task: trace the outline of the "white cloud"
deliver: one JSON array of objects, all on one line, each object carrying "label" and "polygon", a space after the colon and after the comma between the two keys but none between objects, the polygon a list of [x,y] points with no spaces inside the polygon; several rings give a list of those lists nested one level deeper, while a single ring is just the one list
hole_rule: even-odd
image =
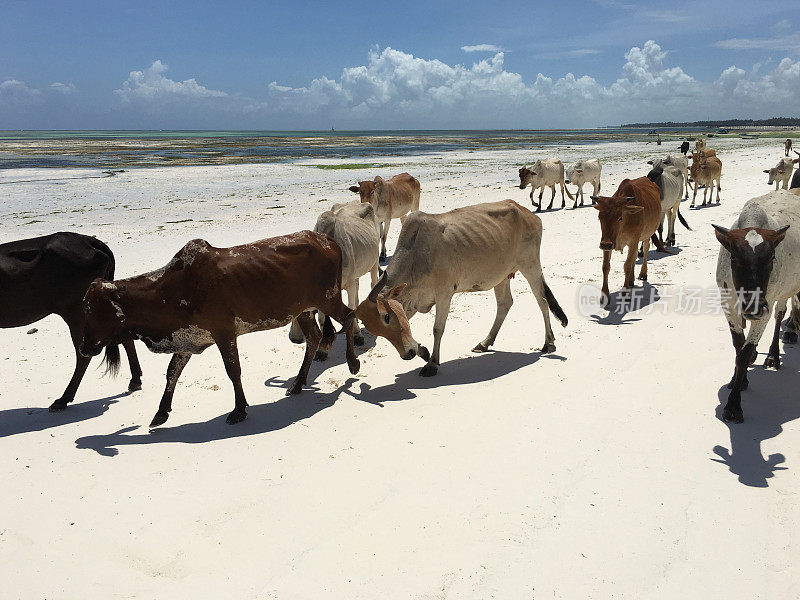
[{"label": "white cloud", "polygon": [[75,92],[76,88],[74,84],[70,82],[71,83],[66,84],[59,82],[53,82],[50,86],[50,90],[64,94],[71,94]]},{"label": "white cloud", "polygon": [[468,53],[477,52],[491,52],[495,53],[505,51],[501,47],[491,44],[479,44],[477,45],[466,45],[461,47],[461,50]]},{"label": "white cloud", "polygon": [[40,94],[39,90],[32,88],[26,83],[22,81],[14,79],[8,79],[0,83],[0,103],[22,103],[37,99]]},{"label": "white cloud", "polygon": [[[730,50],[765,50],[788,51],[796,53],[800,52],[800,33],[790,33],[769,38],[732,38],[719,41],[714,44],[717,47]],[[785,21],[781,21],[775,27],[779,31],[786,30],[782,25]]]},{"label": "white cloud", "polygon": [[131,71],[127,80],[114,92],[127,102],[138,101],[151,101],[169,99],[185,99],[223,98],[229,96],[226,92],[210,89],[198,84],[194,78],[178,81],[172,80],[163,75],[169,67],[160,60],[156,60],[145,71]]}]

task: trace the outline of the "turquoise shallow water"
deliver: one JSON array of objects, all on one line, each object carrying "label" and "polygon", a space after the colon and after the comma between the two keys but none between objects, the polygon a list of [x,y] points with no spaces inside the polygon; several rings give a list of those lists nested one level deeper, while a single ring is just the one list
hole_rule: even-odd
[{"label": "turquoise shallow water", "polygon": [[[87,167],[110,168],[145,166],[227,164],[288,161],[309,158],[359,159],[414,155],[461,150],[532,148],[557,144],[578,144],[602,141],[641,139],[647,138],[647,129],[604,128],[571,130],[387,131],[164,131],[0,131],[0,169],[39,167]],[[679,130],[672,130],[661,135],[680,134]]]}]

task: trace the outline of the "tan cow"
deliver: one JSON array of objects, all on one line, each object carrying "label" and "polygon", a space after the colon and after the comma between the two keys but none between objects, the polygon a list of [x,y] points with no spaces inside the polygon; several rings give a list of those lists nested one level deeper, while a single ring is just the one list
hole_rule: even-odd
[{"label": "tan cow", "polygon": [[787,138],[785,142],[785,156],[787,157],[789,156],[791,151],[792,151],[792,140],[788,138]]},{"label": "tan cow", "polygon": [[381,245],[380,260],[385,261],[387,256],[386,251],[386,241],[391,220],[399,218],[402,222],[404,217],[411,211],[419,210],[421,187],[419,181],[407,173],[400,173],[387,181],[377,175],[373,181],[361,181],[358,186],[352,186],[348,189],[355,193],[359,193],[362,202],[369,202],[373,207],[381,229]]},{"label": "tan cow", "polygon": [[699,152],[705,149],[706,147],[706,142],[705,138],[699,137],[698,137],[695,142],[695,147],[697,152]]},{"label": "tan cow", "polygon": [[716,182],[717,192],[717,204],[720,204],[721,174],[722,164],[719,158],[714,155],[704,155],[701,153],[695,153],[690,168],[690,173],[695,185],[691,206],[694,207],[697,193],[699,187],[704,186],[703,202],[702,206],[706,206],[706,195],[709,184],[711,187],[711,195],[708,200],[708,204],[713,204],[713,199],[714,185]]},{"label": "tan cow", "polygon": [[[567,318],[544,279],[540,258],[542,220],[529,210],[510,200],[461,207],[443,214],[411,213],[403,224],[395,256],[368,298],[359,305],[356,314],[371,333],[384,337],[392,343],[402,357],[409,359],[419,355],[428,362],[419,375],[430,376],[437,374],[440,358],[440,346],[453,296],[457,293],[494,290],[497,304],[496,317],[488,335],[474,348],[473,352],[486,352],[494,343],[499,330],[513,302],[510,281],[519,270],[528,282],[544,318],[545,338],[541,353],[550,353],[556,350],[549,316],[551,311],[563,326],[567,326]],[[408,320],[417,312],[428,313],[435,305],[435,319],[433,328],[434,344],[432,354],[414,340]]]},{"label": "tan cow", "polygon": [[776,190],[779,189],[779,184],[783,184],[783,189],[787,189],[792,175],[792,172],[794,168],[792,159],[787,157],[782,157],[775,167],[763,171],[764,173],[769,175],[768,181],[768,185],[775,184]]},{"label": "tan cow", "polygon": [[594,206],[599,212],[598,216],[601,226],[601,237],[600,248],[603,252],[603,284],[602,291],[604,304],[608,304],[610,297],[608,283],[611,253],[614,249],[622,252],[627,247],[628,253],[624,266],[625,281],[623,286],[628,290],[634,288],[634,264],[636,260],[639,243],[642,243],[643,260],[639,280],[647,281],[647,259],[650,241],[661,222],[661,207],[659,187],[645,176],[634,180],[624,179],[612,197],[597,197],[597,202]]},{"label": "tan cow", "polygon": [[[562,208],[565,207],[564,193],[573,201],[576,200],[565,186],[565,171],[563,163],[557,157],[543,160],[539,159],[530,167],[523,167],[519,169],[520,189],[524,189],[531,184],[530,198],[532,205],[537,206],[537,212],[541,211],[542,198],[545,186],[551,187],[552,194],[548,209],[552,209],[556,191],[556,184],[560,185],[562,200]],[[535,191],[540,188],[538,203],[533,200]]]}]

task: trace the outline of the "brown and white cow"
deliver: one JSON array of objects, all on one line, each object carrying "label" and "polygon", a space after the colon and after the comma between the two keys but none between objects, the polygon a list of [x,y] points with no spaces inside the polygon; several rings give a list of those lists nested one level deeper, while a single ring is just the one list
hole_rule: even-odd
[{"label": "brown and white cow", "polygon": [[[356,314],[371,333],[384,337],[394,345],[400,355],[407,359],[419,355],[428,362],[419,374],[428,377],[437,373],[440,362],[440,346],[453,297],[456,293],[494,290],[497,304],[496,317],[487,336],[473,348],[473,352],[486,352],[494,343],[500,328],[513,302],[510,281],[519,270],[528,282],[544,319],[545,339],[541,353],[555,352],[555,340],[550,321],[551,311],[564,327],[569,321],[544,279],[540,258],[542,222],[534,213],[511,200],[461,207],[443,214],[413,213],[405,220],[401,231],[396,254],[368,298],[359,305]],[[435,306],[435,319],[433,329],[434,343],[431,354],[412,337],[409,321],[417,312],[427,313]]]},{"label": "brown and white cow", "polygon": [[362,181],[356,186],[351,186],[348,190],[359,194],[362,202],[369,202],[373,207],[381,229],[381,245],[380,260],[385,261],[387,256],[386,251],[386,241],[391,220],[399,218],[402,222],[403,218],[411,211],[419,210],[421,187],[419,181],[408,173],[402,173],[392,177],[388,181],[379,176],[375,177],[373,181]]},{"label": "brown and white cow", "polygon": [[702,206],[706,206],[706,193],[711,185],[711,194],[708,200],[708,204],[713,204],[714,185],[716,182],[717,193],[716,197],[718,205],[720,203],[721,175],[722,163],[720,159],[716,157],[716,152],[712,156],[708,153],[714,151],[704,151],[706,152],[694,153],[692,163],[690,166],[690,175],[695,184],[691,207],[695,205],[698,188],[704,185],[703,201]]},{"label": "brown and white cow", "polygon": [[191,357],[216,343],[235,392],[235,409],[226,417],[229,424],[245,420],[247,402],[242,388],[237,337],[246,333],[278,328],[297,318],[307,343],[304,359],[298,375],[287,391],[287,395],[301,392],[318,345],[330,348],[336,332],[328,319],[321,333],[309,309],[318,309],[343,324],[347,340],[347,362],[352,373],[357,373],[360,365],[353,348],[353,312],[341,302],[342,252],[328,235],[305,231],[229,248],[217,248],[200,239],[188,242],[165,267],[151,273],[113,282],[94,280],[84,298],[85,327],[80,352],[85,356],[94,356],[107,345],[138,337],[152,352],[173,354],[167,372],[167,385],[150,427],[160,426],[168,419],[176,384],[183,369]]},{"label": "brown and white cow", "polygon": [[[661,222],[661,207],[659,187],[645,176],[634,180],[624,179],[612,197],[597,197],[595,207],[599,212],[598,216],[601,227],[601,237],[600,248],[603,252],[603,284],[602,291],[604,303],[608,303],[610,297],[608,283],[611,253],[614,249],[622,252],[627,247],[628,253],[624,266],[625,281],[624,288],[631,290],[634,286],[634,264],[636,260],[639,243],[642,243],[643,260],[639,280],[647,280],[647,257],[651,238],[658,240],[653,236]],[[669,253],[662,245],[659,249]]]}]

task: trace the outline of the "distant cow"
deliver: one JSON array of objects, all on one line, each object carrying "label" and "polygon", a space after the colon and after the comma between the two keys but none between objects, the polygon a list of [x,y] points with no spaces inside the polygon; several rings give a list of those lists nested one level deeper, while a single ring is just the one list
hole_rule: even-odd
[{"label": "distant cow", "polygon": [[698,189],[700,186],[704,186],[703,201],[702,206],[706,206],[706,194],[710,185],[711,194],[708,200],[709,205],[713,203],[714,191],[714,185],[716,182],[717,194],[717,204],[720,204],[721,176],[722,163],[715,155],[703,157],[700,153],[695,153],[690,168],[691,177],[694,181],[695,185],[691,206],[694,207]]},{"label": "distant cow", "polygon": [[775,184],[776,190],[779,189],[779,183],[783,184],[783,189],[787,189],[792,175],[793,167],[793,159],[786,157],[781,158],[776,166],[770,169],[764,171],[764,173],[769,175],[768,181],[768,185]]},{"label": "distant cow", "polygon": [[[72,401],[91,359],[78,353],[84,326],[82,300],[91,282],[97,278],[113,278],[115,267],[114,255],[104,243],[92,237],[70,232],[62,232],[45,236],[0,244],[0,328],[7,328],[25,326],[53,314],[60,316],[68,326],[76,356],[76,364],[73,375],[61,397],[50,405],[50,412],[64,410]],[[130,365],[131,376],[128,391],[141,390],[141,370],[132,340],[127,338],[117,340],[124,345]],[[108,372],[116,374],[121,357],[116,343],[107,345],[105,358]]]},{"label": "distant cow", "polygon": [[[545,186],[551,187],[552,192],[551,200],[547,210],[552,209],[556,191],[556,184],[561,186],[562,208],[566,207],[564,198],[565,188],[564,176],[565,172],[563,164],[558,158],[549,158],[551,159],[538,160],[530,167],[523,167],[519,169],[520,189],[524,189],[531,184],[530,197],[532,204],[537,207],[537,212],[541,211],[542,198]],[[533,200],[535,191],[540,188],[538,203]],[[575,200],[567,188],[566,195],[572,200]]]},{"label": "distant cow", "polygon": [[[359,278],[369,272],[371,276],[371,288],[375,285],[378,279],[380,242],[379,225],[371,204],[356,201],[345,204],[336,204],[318,217],[314,230],[316,232],[329,235],[339,246],[342,252],[342,289],[347,292],[348,306],[354,310],[358,307]],[[304,339],[299,323],[294,319],[289,336],[294,343],[302,343]],[[354,345],[359,347],[365,343],[359,327],[357,319],[353,319]],[[317,354],[318,359],[325,360],[327,353],[321,349]],[[320,311],[319,316],[320,324],[324,323],[324,314]]]},{"label": "distant cow", "polygon": [[695,142],[695,148],[698,153],[706,148],[706,141],[703,137],[698,137]]},{"label": "distant cow", "polygon": [[592,196],[598,196],[600,189],[600,180],[602,165],[598,159],[589,159],[587,160],[580,160],[569,167],[566,171],[565,184],[570,183],[578,186],[578,192],[576,192],[573,208],[577,206],[578,195],[580,195],[580,206],[584,205],[583,187],[585,183],[590,183],[594,186]]},{"label": "distant cow", "polygon": [[114,282],[96,281],[91,284],[84,300],[85,330],[80,351],[85,356],[96,355],[103,346],[134,337],[142,340],[152,352],[173,354],[167,372],[167,385],[150,427],[160,426],[168,419],[176,384],[183,369],[191,357],[216,343],[235,393],[235,408],[226,418],[232,424],[245,420],[247,404],[242,386],[237,337],[247,333],[277,328],[297,319],[307,343],[303,363],[297,376],[287,391],[287,395],[301,393],[317,346],[329,348],[335,337],[335,331],[328,318],[321,333],[309,310],[316,308],[343,324],[347,339],[347,361],[351,372],[356,373],[360,367],[353,348],[353,313],[341,301],[342,254],[337,244],[327,235],[306,231],[229,248],[216,248],[201,239],[188,242],[165,267],[151,273]]},{"label": "distant cow", "polygon": [[684,140],[681,145],[679,149],[680,152],[685,156],[689,150],[690,146],[689,142],[688,140]]},{"label": "distant cow", "polygon": [[[496,317],[487,337],[473,348],[473,352],[485,352],[493,345],[499,330],[513,302],[510,281],[518,270],[526,277],[542,313],[545,327],[544,353],[556,351],[549,316],[551,310],[564,327],[568,320],[544,279],[540,261],[542,222],[536,215],[511,200],[462,207],[443,214],[412,213],[403,223],[396,254],[368,298],[360,304],[356,314],[370,332],[388,339],[402,356],[407,359],[419,354],[428,362],[419,374],[423,376],[434,376],[440,363],[440,346],[453,295],[457,293],[494,290],[497,303]],[[433,354],[418,344],[412,336],[408,320],[418,312],[427,313],[435,306]]]},{"label": "distant cow", "polygon": [[792,140],[788,138],[787,138],[785,142],[785,156],[787,157],[789,156],[791,151],[792,151]]},{"label": "distant cow", "polygon": [[400,173],[387,181],[377,175],[373,181],[361,181],[358,186],[351,186],[349,190],[360,195],[361,201],[372,204],[381,228],[381,243],[380,260],[386,260],[386,241],[391,220],[399,218],[402,222],[404,216],[411,211],[419,210],[421,187],[419,181],[407,173]]},{"label": "distant cow", "polygon": [[[669,165],[678,168],[683,176],[684,184],[684,198],[688,200],[688,192],[690,188],[688,161],[688,159],[685,155],[677,154],[668,154],[662,161],[664,165]],[[649,161],[648,164],[653,164],[653,161]]]},{"label": "distant cow", "polygon": [[[800,203],[794,194],[781,190],[747,201],[731,229],[714,225],[716,236],[722,246],[719,253],[716,276],[722,299],[722,307],[728,323],[736,356],[734,375],[729,385],[731,391],[721,417],[727,421],[742,422],[741,391],[748,388],[747,370],[757,356],[756,348],[773,312],[775,319],[774,335],[765,366],[780,367],[778,338],[782,321],[785,315],[787,300],[793,299],[800,290],[800,262],[796,258],[800,252]],[[751,326],[745,338],[744,328],[748,320]]]},{"label": "distant cow", "polygon": [[675,220],[677,216],[687,229],[691,229],[680,213],[679,209],[683,192],[683,175],[678,168],[667,164],[658,159],[652,161],[653,167],[647,176],[648,180],[655,182],[659,189],[661,208],[661,223],[658,228],[660,236],[663,228],[663,221],[666,216],[668,224],[667,246],[674,246],[676,241],[675,236]]},{"label": "distant cow", "polygon": [[603,284],[602,291],[604,304],[608,304],[610,297],[608,283],[611,252],[615,250],[623,251],[627,245],[628,253],[624,266],[625,281],[624,286],[626,290],[634,288],[634,264],[636,260],[639,243],[643,244],[643,259],[639,280],[647,280],[647,258],[650,242],[661,221],[661,208],[659,187],[645,176],[634,180],[624,179],[612,197],[598,197],[595,207],[598,211],[601,228],[601,237],[600,248],[603,252]]}]

